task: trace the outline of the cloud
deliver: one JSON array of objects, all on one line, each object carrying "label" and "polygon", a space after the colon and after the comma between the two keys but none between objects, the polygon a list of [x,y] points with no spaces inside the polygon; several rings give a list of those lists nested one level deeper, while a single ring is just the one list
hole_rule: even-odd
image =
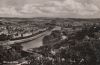
[{"label": "cloud", "polygon": [[4,15],[15,16],[20,16],[21,14],[14,8],[16,7],[1,7],[0,10],[0,15]]},{"label": "cloud", "polygon": [[23,13],[29,14],[36,13],[40,13],[42,12],[37,9],[39,4],[33,4],[35,5],[31,4],[27,4],[26,6],[25,4],[21,11]]},{"label": "cloud", "polygon": [[43,3],[32,4],[28,4],[24,5],[24,6],[21,11],[21,12],[29,14],[27,13],[29,13],[33,14],[31,13],[35,14],[33,13],[42,14],[47,14],[51,15],[58,14],[66,14],[66,15],[70,13],[70,14],[85,15],[95,15],[93,14],[98,13],[99,9],[97,6],[92,3],[88,4],[89,3],[82,3],[78,1],[74,0],[65,0],[59,1],[61,0],[57,0],[53,1],[50,1]]},{"label": "cloud", "polygon": [[78,10],[78,13],[81,15],[93,15],[99,12],[99,9],[96,5],[92,4],[87,5],[89,4],[85,4],[82,9]]},{"label": "cloud", "polygon": [[[4,15],[15,16],[68,16],[66,15],[73,16],[93,16],[98,14],[99,11],[100,13],[100,11],[99,7],[95,4],[93,2],[89,1],[89,3],[85,2],[84,3],[80,1],[76,0],[41,0],[41,3],[40,1],[38,2],[32,3],[35,1],[31,0],[32,1],[28,3],[26,2],[21,5],[18,6],[16,3],[13,7],[12,5],[16,2],[13,2],[13,4],[8,6],[1,6],[0,9],[0,15]],[[18,5],[19,3],[21,1],[18,1]],[[15,9],[18,8],[19,8],[19,10]]]},{"label": "cloud", "polygon": [[62,2],[57,2],[59,1],[51,2],[53,3],[58,7],[60,8],[56,10],[60,10],[61,12],[65,11],[71,13],[75,13],[81,15],[92,15],[98,12],[99,10],[99,8],[95,5],[91,3],[90,4],[86,3],[81,3],[75,0],[66,0]]}]

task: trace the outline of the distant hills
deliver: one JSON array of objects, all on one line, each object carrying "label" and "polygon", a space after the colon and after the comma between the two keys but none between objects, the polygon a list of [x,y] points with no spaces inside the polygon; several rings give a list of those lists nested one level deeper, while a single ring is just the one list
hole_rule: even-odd
[{"label": "distant hills", "polygon": [[87,19],[83,18],[59,18],[45,17],[40,17],[28,18],[24,18],[12,17],[14,18],[8,17],[0,17],[0,21],[5,22],[18,22],[23,21],[27,22],[32,21],[30,22],[34,21],[37,22],[35,21],[39,22],[37,21],[41,22],[40,21],[44,22],[51,21],[63,22],[67,21],[65,22],[75,22],[75,21],[79,22],[83,21],[90,22],[100,22],[100,18],[85,18]]}]

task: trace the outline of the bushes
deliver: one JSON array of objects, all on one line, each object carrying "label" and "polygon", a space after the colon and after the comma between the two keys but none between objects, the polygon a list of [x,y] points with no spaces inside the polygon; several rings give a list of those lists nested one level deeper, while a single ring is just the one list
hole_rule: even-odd
[{"label": "bushes", "polygon": [[5,34],[1,34],[0,37],[0,41],[4,41],[8,39],[8,36]]},{"label": "bushes", "polygon": [[[61,42],[56,44],[53,46],[52,47],[48,46],[41,47],[41,49],[38,49],[42,51],[38,52],[40,55],[38,56],[39,58],[38,60],[37,57],[36,58],[34,54],[33,56],[34,58],[31,57],[31,59],[33,59],[30,63],[29,65],[34,65],[32,64],[37,65],[41,64],[44,65],[63,65],[61,64],[66,65],[96,65],[97,63],[96,48],[94,44],[96,43],[92,41],[94,41],[95,40],[85,41],[71,41],[65,40]],[[74,43],[74,45],[72,44],[69,43]],[[51,53],[53,52],[56,54]],[[58,47],[55,47],[56,46]]]},{"label": "bushes", "polygon": [[43,44],[46,45],[54,43],[60,40],[61,38],[61,32],[59,30],[56,30],[52,31],[50,35],[45,36],[43,39]]},{"label": "bushes", "polygon": [[[61,64],[66,65],[97,65],[97,64],[99,65],[100,63],[100,43],[99,45],[100,40],[97,40],[95,37],[94,31],[88,31],[92,29],[90,28],[91,29],[86,28],[88,29],[84,29],[76,32],[70,36],[69,35],[69,39],[67,41],[66,39],[62,41],[58,42],[57,40],[56,43],[57,41],[56,45],[54,41],[52,42],[49,41],[50,40],[57,38],[60,38],[61,35],[58,33],[62,33],[58,31],[54,31],[50,34],[52,35],[45,36],[43,41],[48,41],[48,42],[45,42],[45,44],[49,44],[49,43],[50,42],[50,44],[55,44],[52,46],[50,46],[52,47],[48,49],[53,50],[54,53],[55,51],[55,55],[54,55],[49,51],[45,51],[44,54],[46,53],[47,56],[44,56],[43,59],[47,58],[48,57],[52,58],[51,62],[49,58],[48,61],[48,63],[52,65],[63,65]],[[87,36],[90,38],[88,39],[86,38],[85,40],[85,36]],[[41,51],[43,50],[41,47]],[[46,59],[45,62],[47,61]]]},{"label": "bushes", "polygon": [[10,61],[15,61],[23,57],[22,52],[22,47],[20,45],[14,46],[13,44],[13,46],[8,48],[4,46],[0,45],[0,63],[3,63],[3,61],[12,62]]},{"label": "bushes", "polygon": [[20,58],[21,58],[21,53],[16,52],[16,50],[12,49],[3,49],[0,53],[0,61],[3,61],[1,62],[6,61],[14,61]]}]

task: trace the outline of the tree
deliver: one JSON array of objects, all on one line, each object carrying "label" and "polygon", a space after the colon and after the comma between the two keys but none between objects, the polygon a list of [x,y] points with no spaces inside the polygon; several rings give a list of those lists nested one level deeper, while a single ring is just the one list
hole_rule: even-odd
[{"label": "tree", "polygon": [[50,42],[49,39],[50,41],[50,36],[48,35],[44,37],[43,40],[42,40],[44,45],[47,44],[51,43]]},{"label": "tree", "polygon": [[7,47],[1,46],[0,47],[0,63],[3,63],[3,61],[9,61],[7,62],[18,60],[20,57],[21,59],[21,53],[19,53],[14,49],[11,48],[7,49]]},{"label": "tree", "polygon": [[4,41],[8,39],[8,36],[5,34],[1,34],[0,37],[0,41]]},{"label": "tree", "polygon": [[54,30],[53,32],[52,30],[51,36],[53,36],[55,38],[60,38],[61,37],[61,33],[60,30]]},{"label": "tree", "polygon": [[21,45],[22,44],[13,44],[12,46],[11,44],[12,49],[14,49],[18,52],[21,52],[23,48]]}]

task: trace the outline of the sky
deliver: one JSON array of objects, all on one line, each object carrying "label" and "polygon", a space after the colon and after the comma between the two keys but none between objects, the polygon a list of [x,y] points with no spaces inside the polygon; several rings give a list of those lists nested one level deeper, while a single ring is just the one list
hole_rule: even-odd
[{"label": "sky", "polygon": [[72,18],[100,18],[100,0],[0,0],[0,17],[30,17],[28,18],[33,17],[57,17]]}]

